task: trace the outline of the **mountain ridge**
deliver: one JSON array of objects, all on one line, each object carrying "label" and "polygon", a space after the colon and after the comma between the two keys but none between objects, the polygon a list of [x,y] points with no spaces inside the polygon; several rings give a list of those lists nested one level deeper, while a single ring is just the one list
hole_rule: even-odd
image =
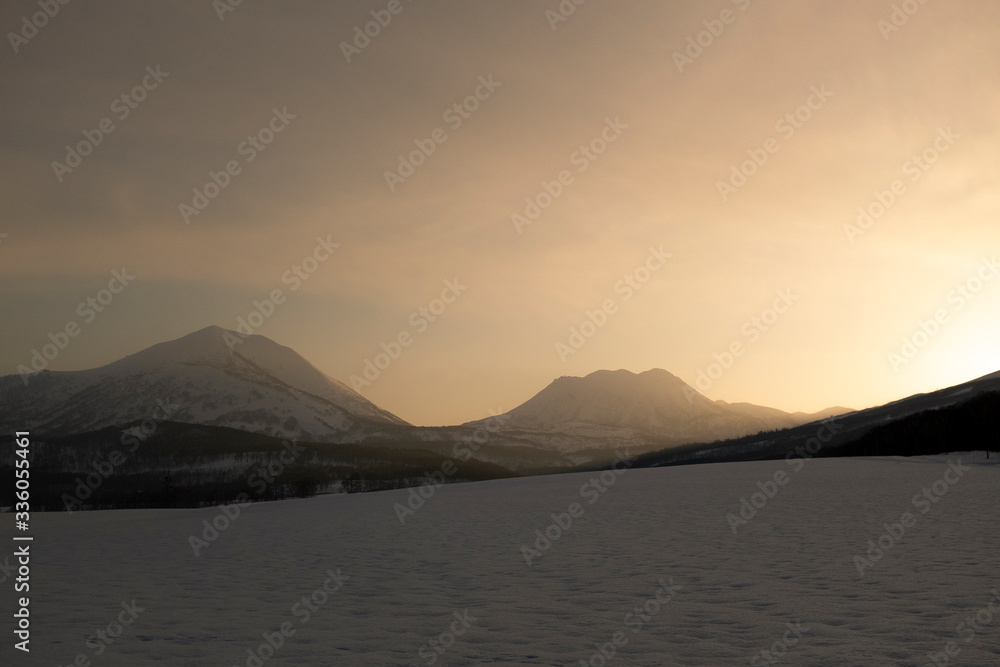
[{"label": "mountain ridge", "polygon": [[[866,424],[898,416],[894,405],[934,404],[919,394],[881,406],[876,413],[833,407],[816,413],[790,412],[746,402],[731,403],[706,397],[665,369],[650,369],[637,374],[624,369],[595,371],[583,377],[561,376],[509,412],[455,426],[414,426],[379,407],[343,383],[323,373],[293,350],[260,335],[246,335],[211,325],[182,337],[156,344],[100,367],[79,371],[44,371],[33,376],[26,387],[19,375],[0,376],[0,427],[11,431],[30,429],[49,436],[76,434],[153,419],[230,428],[269,436],[324,443],[412,443],[444,450],[485,436],[494,448],[547,450],[583,464],[613,450],[643,450],[713,442],[790,428],[850,413]],[[973,384],[1000,381],[1000,371],[948,391],[960,397]],[[169,414],[154,411],[164,404],[174,406]]]},{"label": "mountain ridge", "polygon": [[[464,426],[478,426],[488,421],[502,424],[505,431],[531,431],[564,435],[592,436],[599,431],[609,438],[622,437],[622,429],[649,438],[667,437],[678,443],[735,437],[765,430],[788,428],[820,418],[814,414],[792,413],[749,403],[729,403],[709,399],[669,371],[654,368],[637,374],[627,370],[597,370],[583,377],[561,376],[519,406],[497,417],[469,422]],[[840,414],[847,409],[830,408],[822,412]]]},{"label": "mountain ridge", "polygon": [[230,427],[275,436],[334,442],[355,439],[359,427],[410,426],[407,422],[376,406],[350,388],[322,373],[292,349],[258,335],[245,336],[212,325],[173,340],[161,342],[108,364],[84,371],[44,371],[25,384],[18,375],[0,377],[0,401],[6,408],[0,424],[57,433],[84,432],[148,417],[157,400],[177,405],[171,420]]}]

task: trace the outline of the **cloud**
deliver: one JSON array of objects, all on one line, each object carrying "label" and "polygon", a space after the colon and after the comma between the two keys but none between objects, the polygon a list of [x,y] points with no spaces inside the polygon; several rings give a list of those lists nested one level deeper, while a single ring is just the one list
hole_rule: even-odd
[{"label": "cloud", "polygon": [[[340,47],[381,3],[281,6],[247,1],[220,21],[210,3],[182,7],[115,2],[67,6],[18,53],[0,61],[5,106],[0,111],[0,217],[9,236],[0,248],[1,304],[25,309],[0,362],[10,370],[87,287],[123,261],[134,267],[162,308],[131,306],[109,314],[111,343],[91,355],[85,345],[58,361],[74,369],[107,360],[116,346],[129,351],[202,326],[207,312],[225,327],[323,235],[332,234],[344,251],[302,290],[300,301],[262,332],[309,354],[322,369],[344,378],[446,279],[457,275],[470,284],[469,295],[409,357],[370,389],[370,398],[421,424],[477,418],[490,406],[520,403],[555,376],[605,368],[662,366],[687,380],[777,288],[799,284],[808,295],[781,335],[715,386],[713,397],[769,403],[788,409],[816,409],[832,403],[866,404],[927,388],[944,375],[929,361],[908,376],[885,377],[882,358],[927,303],[980,249],[997,246],[996,90],[998,6],[973,1],[927,4],[887,40],[876,25],[892,8],[867,2],[737,3],[586,3],[553,32],[538,2],[412,2],[348,65]],[[670,271],[566,366],[552,351],[554,341],[655,243],[676,253]],[[841,230],[942,127],[952,127],[963,137],[855,247]],[[112,112],[111,104],[158,64],[170,75],[60,184],[50,164]],[[568,168],[574,182],[519,236],[510,217]],[[729,200],[722,202],[716,185],[770,137],[781,146]],[[681,73],[672,57],[727,7],[738,17]],[[392,193],[384,174],[440,127],[448,138]],[[242,170],[188,225],[178,209],[234,159]],[[629,124],[623,135],[582,172],[571,161],[575,152],[598,137],[608,117]],[[814,86],[826,86],[834,95],[792,137],[783,137],[775,123],[807,101]],[[238,147],[285,107],[297,117],[250,162]],[[474,93],[481,75],[503,84],[455,129],[445,112]],[[34,3],[18,2],[0,9],[0,26],[16,27]],[[204,293],[205,310],[183,306],[191,288]],[[152,311],[171,327],[139,326]],[[414,387],[435,385],[434,405]]]}]

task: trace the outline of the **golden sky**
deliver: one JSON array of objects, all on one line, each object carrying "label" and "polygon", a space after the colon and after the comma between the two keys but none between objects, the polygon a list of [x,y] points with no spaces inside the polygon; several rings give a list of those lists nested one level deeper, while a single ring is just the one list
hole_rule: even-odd
[{"label": "golden sky", "polygon": [[[89,368],[211,324],[233,329],[278,288],[284,299],[255,331],[292,348],[341,382],[362,376],[368,361],[386,366],[360,393],[410,422],[429,425],[463,422],[515,407],[560,375],[583,375],[598,369],[667,369],[714,398],[811,412],[834,404],[860,408],[998,371],[1000,210],[1000,4],[979,0],[898,4],[914,11],[895,15],[892,2],[747,0],[587,2],[562,18],[557,0],[270,3],[247,1],[220,15],[212,3],[135,3],[66,4],[34,32],[23,23],[39,10],[36,2],[6,2],[0,12],[7,43],[0,47],[0,285],[0,369],[10,374],[71,321],[81,330],[49,365],[54,371]],[[99,312],[78,307],[124,268],[136,277]],[[195,192],[213,181],[227,184],[195,215]],[[101,140],[68,171],[67,148],[89,139]],[[388,363],[376,357],[402,337],[408,344]],[[412,173],[399,162],[419,148]]]}]

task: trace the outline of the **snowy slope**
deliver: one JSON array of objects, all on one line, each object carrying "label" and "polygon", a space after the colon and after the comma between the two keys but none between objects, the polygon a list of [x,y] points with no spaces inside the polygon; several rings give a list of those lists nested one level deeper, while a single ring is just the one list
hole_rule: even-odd
[{"label": "snowy slope", "polygon": [[[80,433],[150,418],[198,424],[226,426],[269,435],[338,443],[352,438],[362,428],[370,431],[373,425],[406,425],[403,421],[377,407],[346,386],[327,377],[293,351],[257,334],[246,339],[218,327],[209,327],[176,340],[161,343],[100,368],[73,372],[45,372],[33,377],[25,388],[20,376],[0,377],[0,403],[4,408],[0,426],[54,434]],[[227,340],[243,340],[230,349]]]},{"label": "snowy slope", "polygon": [[[249,657],[286,622],[292,632],[264,665],[430,666],[420,652],[450,630],[456,613],[476,619],[456,637],[443,637],[449,647],[433,665],[579,665],[620,632],[626,640],[607,667],[743,666],[784,638],[790,622],[804,630],[774,664],[821,666],[925,665],[951,641],[961,651],[949,665],[993,667],[1000,663],[1000,616],[971,634],[957,632],[960,624],[996,600],[1000,467],[973,466],[924,514],[910,500],[940,479],[955,479],[946,461],[828,459],[811,461],[798,473],[783,461],[626,471],[592,504],[580,492],[595,474],[587,473],[445,486],[401,525],[393,507],[411,497],[408,490],[250,505],[195,558],[188,539],[219,515],[219,508],[33,515],[32,626],[35,638],[30,656],[13,656],[10,640],[0,650],[2,664],[69,665],[79,653],[101,667],[247,665]],[[725,518],[780,469],[791,478],[735,536]],[[521,551],[575,501],[585,512],[529,568]],[[899,539],[883,538],[884,555],[860,576],[853,557],[863,553],[908,511],[916,520]],[[110,645],[85,643],[133,601],[144,610]],[[348,578],[337,592],[317,596],[307,618],[302,603],[338,571]],[[680,587],[668,604],[652,604],[662,580]],[[635,607],[653,612],[640,625]]]},{"label": "snowy slope", "polygon": [[712,401],[669,372],[658,368],[637,374],[624,370],[595,372],[585,377],[561,377],[526,402],[492,421],[503,425],[504,431],[536,431],[555,435],[560,447],[573,445],[558,436],[568,435],[583,439],[622,440],[632,442],[648,441],[651,437],[667,439],[675,443],[706,442],[768,430],[791,427],[813,420],[809,415],[788,413],[747,403],[730,404],[723,401]]}]

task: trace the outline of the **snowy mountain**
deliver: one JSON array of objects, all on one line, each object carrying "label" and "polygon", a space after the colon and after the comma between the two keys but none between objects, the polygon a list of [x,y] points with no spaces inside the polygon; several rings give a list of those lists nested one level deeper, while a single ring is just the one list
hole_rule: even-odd
[{"label": "snowy mountain", "polygon": [[818,413],[807,423],[781,431],[743,437],[690,447],[668,448],[638,457],[637,466],[653,466],[689,463],[728,462],[783,458],[793,451],[798,457],[806,446],[812,448],[812,454],[822,456],[925,455],[974,448],[988,449],[996,445],[1000,431],[997,421],[1000,404],[1000,373],[993,373],[962,384],[927,393],[916,394],[887,404],[836,415]]},{"label": "snowy mountain", "polygon": [[[654,369],[638,374],[624,370],[595,372],[583,377],[561,377],[526,402],[492,421],[503,425],[504,432],[536,432],[558,436],[570,436],[581,443],[605,440],[613,446],[615,441],[640,445],[652,440],[668,441],[673,444],[712,441],[769,430],[793,427],[818,418],[804,413],[791,414],[775,409],[744,403],[731,404],[707,398],[666,370]],[[563,449],[571,443],[563,442],[554,448]],[[847,408],[831,410],[838,413],[847,412]]]},{"label": "snowy mountain", "polygon": [[43,372],[32,377],[26,385],[18,374],[0,378],[0,426],[6,430],[27,429],[51,435],[82,433],[150,419],[235,428],[265,435],[321,442],[343,442],[356,440],[359,433],[369,433],[381,426],[407,426],[406,422],[372,404],[347,386],[323,374],[294,351],[257,334],[244,338],[236,333],[212,326],[172,341],[161,343],[97,369],[69,372]]},{"label": "snowy mountain", "polygon": [[[25,382],[20,375],[0,376],[0,426],[7,434],[28,429],[35,440],[35,464],[42,473],[33,487],[33,497],[46,508],[62,508],[70,490],[91,507],[138,507],[194,505],[254,489],[264,499],[254,481],[265,465],[285,472],[266,489],[268,498],[308,495],[325,489],[380,490],[420,485],[431,470],[451,481],[471,481],[611,465],[618,453],[628,452],[636,467],[781,457],[815,439],[821,427],[837,434],[825,455],[841,448],[845,456],[908,452],[935,454],[956,446],[940,433],[954,433],[987,449],[1000,395],[1000,372],[954,387],[855,412],[835,407],[817,414],[789,413],[757,405],[710,400],[667,371],[599,371],[582,378],[563,376],[511,412],[461,426],[419,427],[409,425],[315,368],[297,353],[262,336],[242,337],[234,332],[210,326],[180,339],[161,343],[99,368],[83,371],[38,373]],[[117,460],[122,463],[96,493],[71,487],[79,476],[91,474],[94,462]],[[0,448],[0,474],[13,466],[13,448]],[[288,469],[285,438],[300,444]],[[814,421],[837,414],[836,429]]]}]

